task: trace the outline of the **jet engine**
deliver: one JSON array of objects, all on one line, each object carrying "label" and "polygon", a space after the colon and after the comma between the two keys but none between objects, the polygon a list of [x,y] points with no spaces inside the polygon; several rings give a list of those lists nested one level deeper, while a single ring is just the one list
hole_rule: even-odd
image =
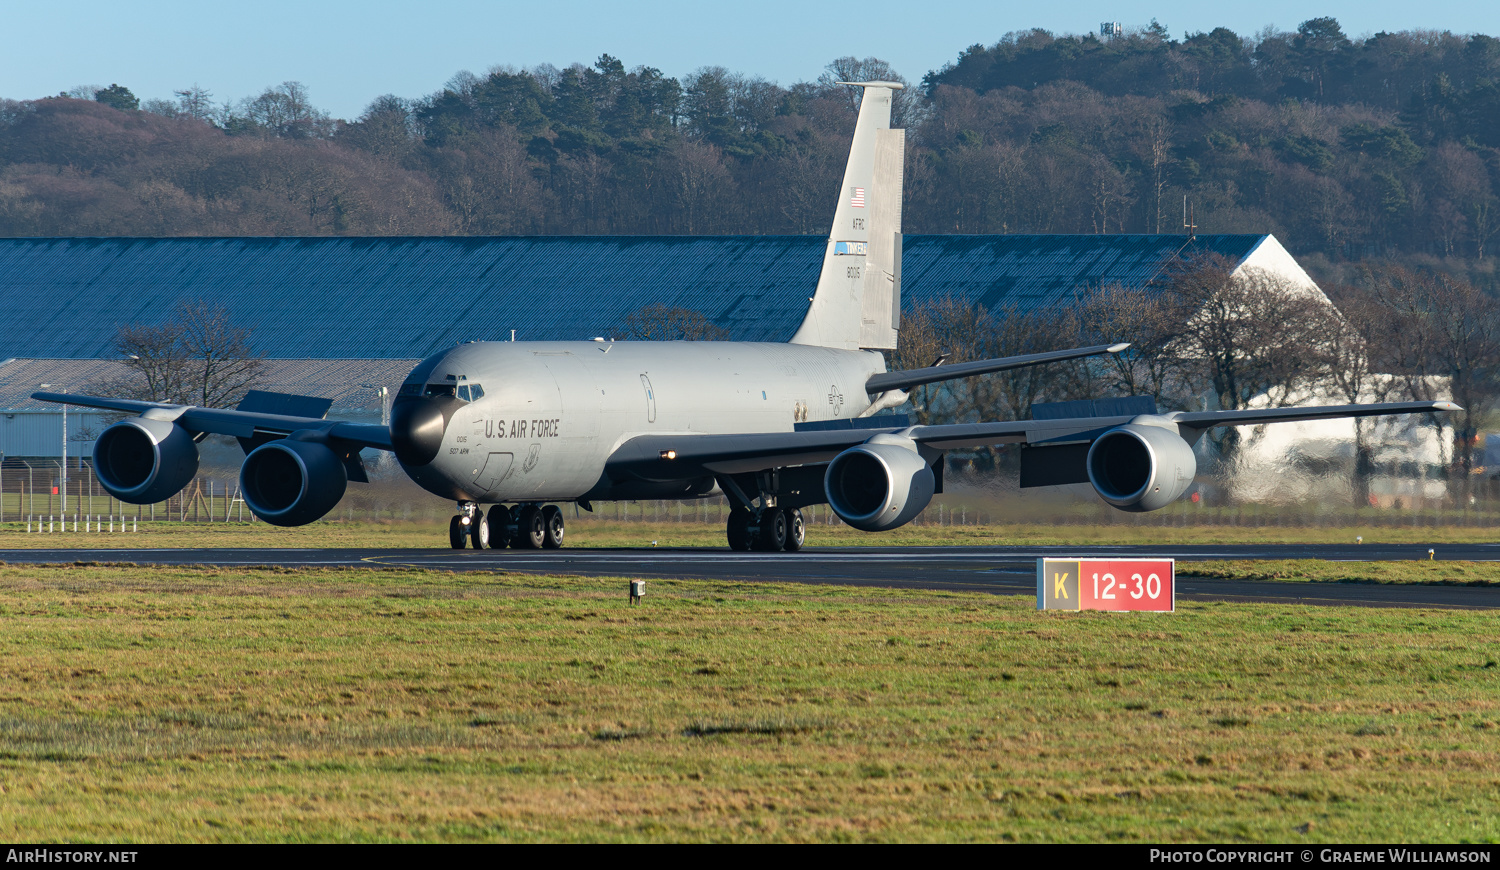
[{"label": "jet engine", "polygon": [[171,421],[132,417],[108,427],[96,441],[93,452],[95,472],[102,487],[120,501],[133,504],[150,504],[162,501],[179,492],[197,472],[199,463],[198,449],[191,433]]},{"label": "jet engine", "polygon": [[928,462],[919,453],[916,443],[907,438],[890,434],[878,434],[863,444],[843,451],[829,463],[825,476],[826,491],[831,509],[850,526],[865,531],[882,531],[898,527],[910,521],[930,502],[935,490],[935,476]]},{"label": "jet engine", "polygon": [[1174,431],[1154,425],[1131,423],[1107,431],[1092,444],[1087,455],[1086,464],[1089,481],[1104,501],[1119,509],[1132,512],[1144,512],[1159,509],[1173,502],[1189,488],[1196,472],[1196,458],[1190,445]]},{"label": "jet engine", "polygon": [[262,445],[247,456],[240,473],[241,488],[245,502],[260,519],[277,526],[295,526],[310,523],[322,517],[338,503],[347,488],[347,473],[343,462],[327,444],[299,438],[300,433],[294,433],[287,438]]}]

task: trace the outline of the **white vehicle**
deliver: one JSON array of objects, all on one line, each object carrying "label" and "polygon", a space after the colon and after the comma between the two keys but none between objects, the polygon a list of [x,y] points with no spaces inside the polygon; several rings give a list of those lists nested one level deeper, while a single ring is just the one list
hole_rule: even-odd
[{"label": "white vehicle", "polygon": [[1197,470],[1192,445],[1209,427],[1337,417],[1456,410],[1451,402],[1414,402],[1248,411],[1159,414],[1117,402],[1099,414],[1021,421],[921,426],[875,412],[900,406],[913,385],[1122,350],[1124,343],[887,373],[880,349],[892,349],[899,324],[900,170],[904,131],[888,129],[894,82],[865,82],[861,107],[819,281],[805,320],[789,343],[699,342],[480,342],[463,344],[424,360],[411,372],[393,402],[391,427],[325,420],[328,401],[255,392],[234,410],[40,392],[34,398],[136,414],[102,432],[93,452],[100,485],[123,502],[146,504],[164,500],[185,486],[198,469],[197,441],[206,433],[236,436],[248,454],[240,471],[244,500],[259,518],[285,527],[315,522],[339,503],[349,481],[366,482],[360,449],[392,450],[407,474],[426,490],[456,501],[449,537],[452,547],[560,547],[566,530],[558,503],[573,502],[591,511],[593,501],[727,496],[733,504],[726,533],[732,549],[799,550],[805,537],[800,507],[825,503],[847,524],[866,531],[886,531],[911,521],[941,489],[944,451],[1001,443],[1023,443],[1022,485],[1090,482],[1105,501],[1124,511],[1149,511],[1166,506],[1187,491]]}]

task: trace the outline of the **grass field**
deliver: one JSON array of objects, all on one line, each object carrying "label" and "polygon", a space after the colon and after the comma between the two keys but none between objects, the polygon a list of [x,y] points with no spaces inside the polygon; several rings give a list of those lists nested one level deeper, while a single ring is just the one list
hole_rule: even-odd
[{"label": "grass field", "polygon": [[[1426,544],[1485,542],[1500,540],[1500,530],[1481,526],[1345,527],[1287,526],[1180,526],[1126,523],[1084,524],[925,525],[911,524],[886,533],[864,533],[843,525],[818,523],[808,526],[807,546],[914,546],[1001,545],[1353,543],[1358,536],[1366,543],[1403,543]],[[261,523],[140,523],[137,531],[95,532],[75,531],[27,534],[25,523],[0,523],[0,549],[72,547],[82,549],[149,547],[280,547],[447,548],[447,525],[412,522],[324,522],[288,529]],[[624,522],[589,518],[569,520],[567,547],[726,547],[723,527],[715,523],[685,522]]]},{"label": "grass field", "polygon": [[1495,613],[1187,603],[1171,616],[1036,613],[1031,598],[705,581],[649,581],[644,606],[627,607],[623,581],[384,570],[287,571],[0,567],[0,693],[0,836],[10,840],[469,840],[1492,841],[1500,838],[1500,628]]},{"label": "grass field", "polygon": [[1500,562],[1426,561],[1415,559],[1401,562],[1334,562],[1322,560],[1230,560],[1176,563],[1178,574],[1237,580],[1292,582],[1447,585],[1464,586],[1500,586]]}]

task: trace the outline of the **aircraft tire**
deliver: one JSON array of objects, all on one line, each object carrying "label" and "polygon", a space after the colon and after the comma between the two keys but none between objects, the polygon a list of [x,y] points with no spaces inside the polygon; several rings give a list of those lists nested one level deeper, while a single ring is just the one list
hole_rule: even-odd
[{"label": "aircraft tire", "polygon": [[770,510],[762,513],[756,538],[757,548],[765,552],[780,552],[785,548],[788,538],[788,523],[786,513],[780,510]]},{"label": "aircraft tire", "polygon": [[545,525],[542,511],[537,505],[529,504],[521,507],[517,525],[517,532],[516,537],[512,542],[512,548],[534,550],[543,548],[545,533]]},{"label": "aircraft tire", "polygon": [[543,537],[542,546],[547,549],[558,549],[563,546],[565,535],[565,522],[563,513],[558,506],[549,504],[543,507],[541,511],[543,522]]},{"label": "aircraft tire", "polygon": [[452,549],[465,549],[467,536],[460,516],[453,516],[450,521],[450,527],[449,531],[450,541],[450,545]]},{"label": "aircraft tire", "polygon": [[504,505],[494,505],[490,511],[486,521],[488,528],[488,544],[491,548],[504,549],[510,544],[511,539],[510,528],[511,520],[510,509]]},{"label": "aircraft tire", "polygon": [[490,528],[483,510],[476,510],[469,526],[469,532],[472,545],[475,550],[482,550],[488,548],[490,544]]},{"label": "aircraft tire", "polygon": [[753,546],[753,537],[750,532],[749,527],[751,516],[749,512],[741,508],[732,508],[725,527],[729,546],[732,550],[742,552],[751,550]]},{"label": "aircraft tire", "polygon": [[780,512],[785,516],[787,533],[784,548],[785,552],[797,552],[803,547],[805,540],[805,524],[803,516],[799,509],[784,509]]}]

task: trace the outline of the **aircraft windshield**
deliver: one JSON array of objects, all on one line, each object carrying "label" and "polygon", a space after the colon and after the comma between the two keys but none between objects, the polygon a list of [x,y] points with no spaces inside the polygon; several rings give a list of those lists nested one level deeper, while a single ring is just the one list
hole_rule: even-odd
[{"label": "aircraft windshield", "polygon": [[425,389],[424,395],[430,397],[443,396],[447,396],[451,397],[456,395],[456,388],[454,384],[428,384]]},{"label": "aircraft windshield", "polygon": [[482,386],[478,384],[467,384],[458,386],[458,397],[470,401],[476,401],[483,397],[484,393]]}]

